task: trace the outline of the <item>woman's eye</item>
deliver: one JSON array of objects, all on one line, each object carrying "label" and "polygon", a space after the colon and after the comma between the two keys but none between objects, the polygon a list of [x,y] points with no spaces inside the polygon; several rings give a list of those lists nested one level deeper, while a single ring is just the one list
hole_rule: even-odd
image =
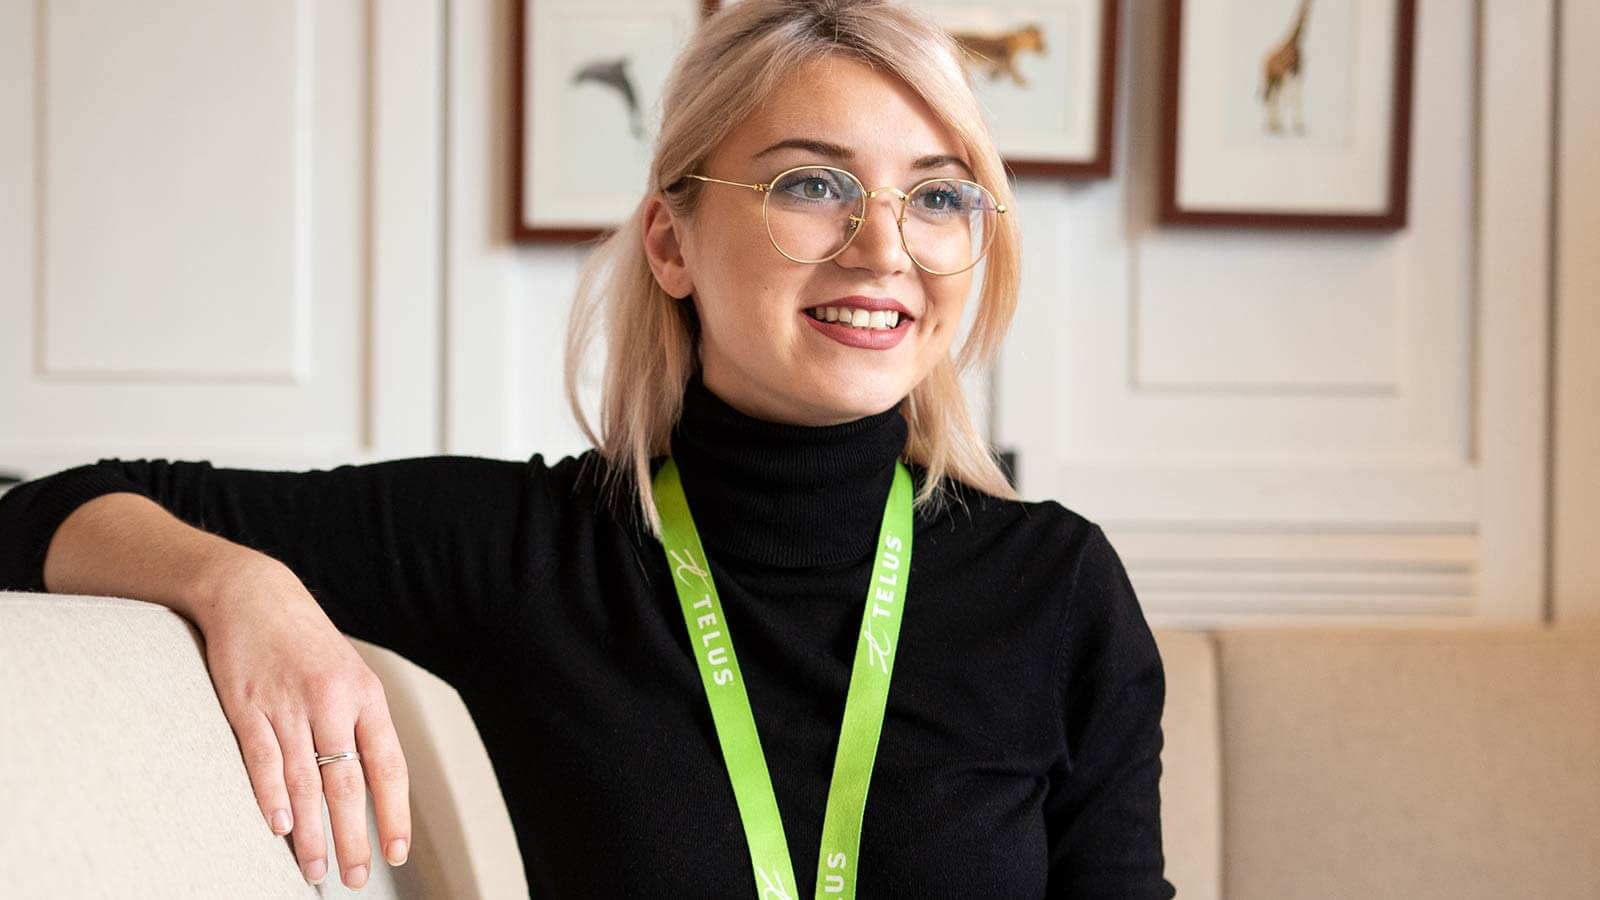
[{"label": "woman's eye", "polygon": [[957,191],[946,188],[938,188],[925,191],[922,196],[922,204],[924,208],[934,212],[941,212],[958,211],[962,204],[962,198]]},{"label": "woman's eye", "polygon": [[842,200],[848,194],[842,179],[829,172],[816,170],[792,173],[779,181],[775,187],[775,191],[798,202],[805,203],[818,203]]},{"label": "woman's eye", "polygon": [[822,176],[813,175],[798,178],[789,186],[789,190],[803,199],[810,200],[824,200],[829,199],[837,192],[833,191],[834,185],[830,180]]}]

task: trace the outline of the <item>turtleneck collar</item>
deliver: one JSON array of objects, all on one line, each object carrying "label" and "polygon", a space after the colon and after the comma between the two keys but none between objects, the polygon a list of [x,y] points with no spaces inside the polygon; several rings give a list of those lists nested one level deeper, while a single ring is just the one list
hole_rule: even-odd
[{"label": "turtleneck collar", "polygon": [[786,567],[829,565],[858,560],[874,551],[896,463],[904,449],[909,428],[898,406],[842,424],[817,426],[776,423],[745,414],[709,390],[698,370],[687,383],[682,414],[672,434],[672,450],[700,539],[709,554]]}]

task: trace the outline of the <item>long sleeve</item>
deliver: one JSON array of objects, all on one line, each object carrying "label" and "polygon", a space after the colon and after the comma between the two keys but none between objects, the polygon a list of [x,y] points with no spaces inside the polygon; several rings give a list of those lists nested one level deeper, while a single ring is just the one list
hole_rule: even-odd
[{"label": "long sleeve", "polygon": [[1057,721],[1062,725],[1063,760],[1053,773],[1045,804],[1049,842],[1049,897],[1079,900],[1170,900],[1176,891],[1163,876],[1164,860],[1160,827],[1161,719],[1165,698],[1165,677],[1159,652],[1122,563],[1101,529],[1095,525],[1086,538],[1073,576],[1056,664]]},{"label": "long sleeve", "polygon": [[296,574],[342,632],[394,651],[454,684],[475,676],[484,654],[480,648],[494,631],[502,611],[528,591],[540,562],[525,552],[543,506],[545,464],[539,454],[524,463],[462,456],[431,456],[298,472],[219,468],[206,461],[104,459],[21,484],[0,497],[0,589],[44,591],[43,562],[52,535],[74,508],[101,494],[126,490],[149,497],[184,522],[280,560]]}]

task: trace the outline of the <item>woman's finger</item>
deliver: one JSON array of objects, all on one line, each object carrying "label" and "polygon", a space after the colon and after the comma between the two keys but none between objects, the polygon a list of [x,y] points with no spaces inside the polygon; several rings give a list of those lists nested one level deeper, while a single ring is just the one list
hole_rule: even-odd
[{"label": "woman's finger", "polygon": [[321,884],[327,872],[327,854],[322,815],[323,787],[320,771],[316,763],[310,724],[303,713],[286,712],[280,716],[268,713],[284,755],[284,775],[295,824],[292,835],[296,858],[306,879],[312,884]]},{"label": "woman's finger", "polygon": [[412,844],[409,807],[409,776],[402,749],[380,686],[375,697],[368,702],[356,724],[356,737],[368,784],[372,792],[380,846],[384,856],[391,865],[402,865],[407,858]]},{"label": "woman's finger", "polygon": [[229,710],[229,720],[238,740],[259,807],[270,829],[279,836],[286,834],[294,827],[288,793],[285,783],[282,751],[272,726],[265,714],[257,707],[248,704],[237,710]]},{"label": "woman's finger", "polygon": [[[329,762],[321,766],[321,778],[334,840],[336,860],[341,869],[341,879],[347,888],[358,889],[364,886],[370,873],[371,852],[366,817],[366,793],[363,760],[358,758]],[[311,723],[317,754],[327,755],[358,749],[354,732],[355,714],[347,705],[339,704],[322,714],[313,713]]]}]

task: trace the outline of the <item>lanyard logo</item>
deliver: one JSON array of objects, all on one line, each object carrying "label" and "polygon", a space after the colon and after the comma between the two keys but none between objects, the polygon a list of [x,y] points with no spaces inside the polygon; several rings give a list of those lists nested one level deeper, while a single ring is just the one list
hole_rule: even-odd
[{"label": "lanyard logo", "polygon": [[782,874],[776,870],[763,870],[757,869],[757,873],[763,882],[761,900],[792,900],[791,894],[783,887]]},{"label": "lanyard logo", "polygon": [[710,574],[707,566],[695,562],[692,549],[686,547],[680,550],[670,550],[669,554],[676,564],[674,571],[674,575],[686,584],[691,584],[688,580],[683,578],[683,574],[686,570],[692,575],[700,578],[703,586]]},{"label": "lanyard logo", "polygon": [[885,675],[890,673],[890,656],[892,652],[892,643],[889,638],[880,636],[868,625],[863,628],[862,635],[867,643],[868,651],[868,665],[877,665]]}]

